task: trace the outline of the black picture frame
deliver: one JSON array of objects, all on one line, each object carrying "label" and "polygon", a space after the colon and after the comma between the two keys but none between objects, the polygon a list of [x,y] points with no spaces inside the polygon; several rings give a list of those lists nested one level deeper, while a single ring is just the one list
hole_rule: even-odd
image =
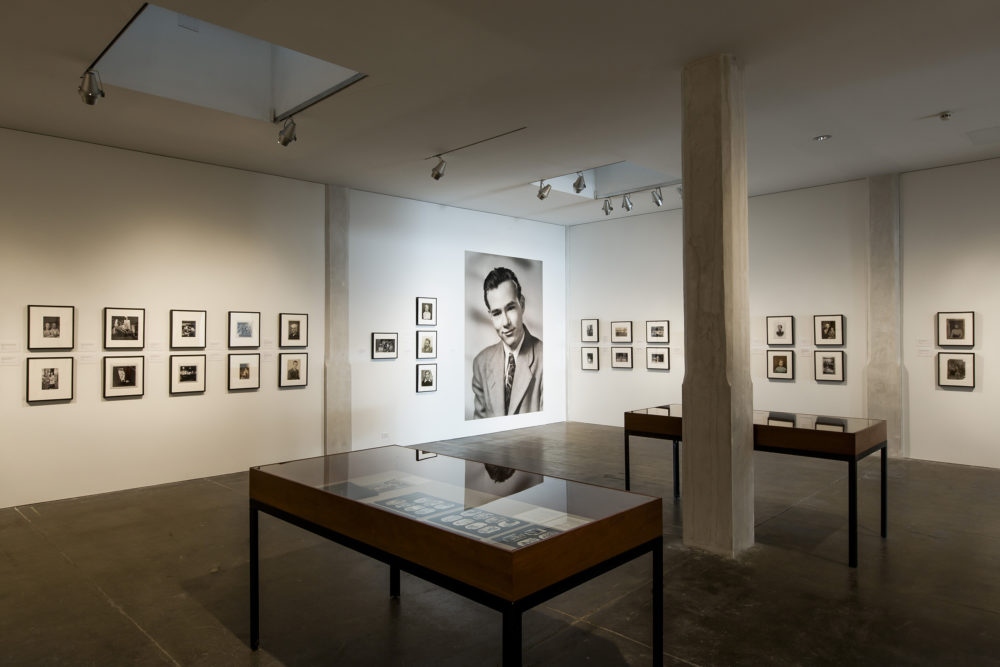
[{"label": "black picture frame", "polygon": [[770,350],[766,350],[766,376],[769,380],[786,381],[790,381],[795,379],[795,359],[794,350],[790,349],[784,349]]},{"label": "black picture frame", "polygon": [[418,330],[416,333],[416,359],[432,359],[437,358],[437,331],[425,330]]},{"label": "black picture frame", "polygon": [[207,310],[187,310],[171,309],[170,314],[170,349],[205,349],[207,338]]},{"label": "black picture frame", "polygon": [[30,404],[42,404],[63,403],[72,401],[74,397],[74,357],[27,357],[26,362],[26,402]]},{"label": "black picture frame", "polygon": [[588,371],[596,371],[600,370],[599,356],[599,348],[595,346],[589,346],[587,347],[581,347],[581,370]]},{"label": "black picture frame", "polygon": [[794,316],[788,315],[783,316],[766,316],[766,337],[767,345],[772,346],[792,346],[795,342],[795,320]]},{"label": "black picture frame", "polygon": [[846,339],[845,325],[846,326],[845,316],[841,314],[835,315],[814,315],[814,345],[818,347],[831,346],[844,346]]},{"label": "black picture frame", "polygon": [[609,340],[613,343],[632,343],[632,321],[612,321],[610,328],[611,335]]},{"label": "black picture frame", "polygon": [[143,355],[135,356],[104,356],[103,361],[103,370],[102,395],[105,400],[114,400],[128,398],[141,398],[144,394],[145,366]]},{"label": "black picture frame", "polygon": [[633,369],[633,347],[611,347],[611,367],[614,368]]},{"label": "black picture frame", "polygon": [[937,385],[942,388],[952,389],[957,388],[972,390],[976,387],[975,376],[975,352],[938,352],[937,357]]},{"label": "black picture frame", "polygon": [[144,349],[145,333],[145,308],[132,308],[104,307],[104,349],[109,350],[140,350]]},{"label": "black picture frame", "polygon": [[581,342],[599,342],[599,319],[592,318],[590,319],[581,319]]},{"label": "black picture frame", "polygon": [[304,313],[280,313],[278,326],[279,328],[279,347],[284,348],[303,348],[308,347],[308,333],[309,329],[308,318],[308,314]]},{"label": "black picture frame", "polygon": [[260,345],[260,329],[261,315],[259,311],[228,311],[228,348],[233,349],[258,349]]},{"label": "black picture frame", "polygon": [[292,353],[279,353],[278,376],[278,388],[304,387],[308,385],[308,353],[300,352]]},{"label": "black picture frame", "polygon": [[207,388],[207,357],[204,353],[194,355],[170,355],[169,360],[169,391],[170,395],[199,394],[204,393]]},{"label": "black picture frame", "polygon": [[419,326],[436,326],[438,318],[437,315],[437,298],[433,297],[416,297],[416,324]]},{"label": "black picture frame", "polygon": [[646,344],[668,344],[670,341],[670,325],[669,320],[656,320],[652,321],[646,321]]},{"label": "black picture frame", "polygon": [[416,393],[437,392],[437,363],[429,364],[416,364]]},{"label": "black picture frame", "polygon": [[398,332],[373,332],[371,335],[371,360],[388,359],[398,359]]},{"label": "black picture frame", "polygon": [[75,348],[75,306],[37,305],[27,305],[27,348],[32,351],[68,351]]},{"label": "black picture frame", "polygon": [[975,343],[975,313],[971,311],[951,311],[936,313],[937,329],[937,346],[942,347],[973,347]]},{"label": "black picture frame", "polygon": [[814,353],[814,377],[817,382],[832,383],[840,383],[846,381],[846,353],[842,350],[816,350]]},{"label": "black picture frame", "polygon": [[260,353],[229,353],[228,357],[227,390],[232,392],[251,391],[260,389]]},{"label": "black picture frame", "polygon": [[646,369],[653,371],[670,371],[670,347],[646,347]]}]

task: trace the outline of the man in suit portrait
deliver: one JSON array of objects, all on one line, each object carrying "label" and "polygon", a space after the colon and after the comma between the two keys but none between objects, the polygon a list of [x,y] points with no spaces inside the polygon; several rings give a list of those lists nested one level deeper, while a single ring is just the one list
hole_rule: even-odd
[{"label": "man in suit portrait", "polygon": [[475,403],[473,418],[477,419],[534,412],[542,410],[543,378],[542,341],[531,334],[525,326],[523,320],[525,300],[518,277],[508,267],[498,267],[490,271],[483,282],[483,295],[488,314],[499,338],[498,342],[483,349],[474,359],[472,385]]}]

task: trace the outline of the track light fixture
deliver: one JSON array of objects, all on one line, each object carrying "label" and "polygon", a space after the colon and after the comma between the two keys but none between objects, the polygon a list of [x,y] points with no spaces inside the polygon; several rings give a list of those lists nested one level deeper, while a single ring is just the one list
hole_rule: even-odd
[{"label": "track light fixture", "polygon": [[574,181],[573,186],[574,191],[578,194],[582,192],[586,187],[586,183],[584,177],[582,173],[578,172],[578,178]]},{"label": "track light fixture", "polygon": [[609,215],[613,208],[610,199],[605,199],[602,208],[606,216]]},{"label": "track light fixture", "polygon": [[287,146],[292,142],[297,140],[296,131],[296,125],[293,118],[289,117],[285,122],[284,126],[278,131],[278,143],[282,146]]},{"label": "track light fixture", "polygon": [[661,189],[658,187],[651,191],[653,203],[658,207],[662,206],[663,202],[662,193]]},{"label": "track light fixture", "polygon": [[624,194],[622,202],[622,207],[628,212],[632,211],[633,205],[629,194]]},{"label": "track light fixture", "polygon": [[98,72],[92,69],[88,69],[81,77],[81,82],[78,91],[84,103],[88,105],[94,105],[99,97],[105,96]]},{"label": "track light fixture", "polygon": [[444,173],[446,168],[446,162],[441,156],[437,156],[438,158],[438,163],[432,168],[431,175],[434,180],[440,180]]},{"label": "track light fixture", "polygon": [[550,193],[552,188],[551,184],[544,185],[544,178],[540,183],[538,191],[537,196],[540,200],[544,200],[548,197]]}]

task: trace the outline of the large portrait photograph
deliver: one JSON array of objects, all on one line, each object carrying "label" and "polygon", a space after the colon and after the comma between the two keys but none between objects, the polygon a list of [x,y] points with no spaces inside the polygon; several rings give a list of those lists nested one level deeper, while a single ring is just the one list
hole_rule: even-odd
[{"label": "large portrait photograph", "polygon": [[543,410],[543,270],[541,261],[529,259],[467,251],[465,257],[465,419],[470,420],[536,412]]}]

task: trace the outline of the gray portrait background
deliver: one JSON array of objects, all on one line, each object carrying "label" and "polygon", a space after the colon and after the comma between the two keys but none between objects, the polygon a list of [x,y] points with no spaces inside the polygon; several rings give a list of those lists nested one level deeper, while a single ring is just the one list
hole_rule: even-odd
[{"label": "gray portrait background", "polygon": [[507,267],[517,275],[522,287],[522,293],[525,299],[524,324],[530,332],[544,343],[542,289],[542,261],[507,256],[465,251],[465,371],[464,375],[465,391],[465,420],[472,420],[476,402],[471,388],[472,378],[472,364],[475,357],[483,348],[496,343],[499,339],[487,312],[483,296],[483,282],[487,274],[495,267]]}]

